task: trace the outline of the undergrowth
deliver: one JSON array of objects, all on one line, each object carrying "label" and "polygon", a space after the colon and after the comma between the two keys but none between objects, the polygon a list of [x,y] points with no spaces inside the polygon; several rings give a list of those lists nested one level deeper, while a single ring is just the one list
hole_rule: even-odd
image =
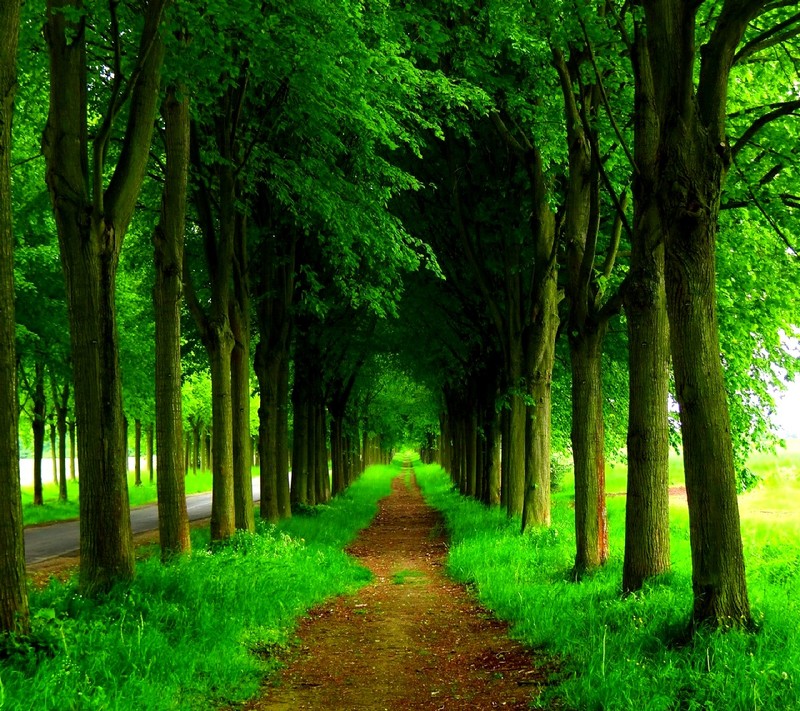
[{"label": "undergrowth", "polygon": [[389,493],[391,479],[398,467],[371,467],[344,495],[306,516],[298,516],[276,527],[259,522],[256,535],[239,533],[226,543],[209,548],[207,531],[192,531],[194,553],[164,566],[155,558],[140,564],[133,584],[116,587],[98,601],[82,597],[74,583],[51,582],[44,590],[31,592],[32,632],[28,638],[7,640],[0,652],[0,709],[202,709],[237,704],[256,693],[263,677],[276,669],[275,651],[289,644],[298,616],[330,596],[356,590],[370,579],[370,573],[341,550],[375,515],[378,500]]},{"label": "undergrowth", "polygon": [[608,498],[611,557],[606,567],[576,584],[570,577],[575,547],[571,489],[554,495],[552,528],[519,535],[519,519],[508,520],[503,512],[462,497],[452,488],[448,476],[437,466],[415,467],[426,500],[444,514],[451,539],[448,568],[453,577],[472,586],[479,599],[499,617],[511,622],[513,635],[526,644],[559,655],[563,660],[560,683],[538,700],[546,708],[553,693],[569,707],[584,709],[699,710],[800,709],[800,594],[800,537],[797,525],[782,521],[767,528],[757,519],[742,519],[751,603],[759,629],[758,633],[700,631],[689,644],[677,642],[685,631],[691,608],[691,574],[686,505],[671,507],[673,572],[649,584],[640,594],[620,596],[624,529],[624,497]]}]

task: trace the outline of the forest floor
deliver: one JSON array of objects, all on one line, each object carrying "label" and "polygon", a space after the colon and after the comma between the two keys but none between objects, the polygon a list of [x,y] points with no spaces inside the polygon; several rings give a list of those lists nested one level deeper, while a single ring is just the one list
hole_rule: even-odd
[{"label": "forest floor", "polygon": [[337,598],[313,610],[299,625],[298,642],[288,654],[284,670],[263,689],[263,696],[244,707],[252,711],[274,711],[304,709],[339,711],[361,709],[526,709],[539,690],[557,676],[557,666],[551,659],[532,651],[509,638],[507,627],[475,602],[464,587],[449,580],[443,572],[448,547],[440,514],[425,504],[411,471],[394,479],[392,494],[380,502],[377,517],[346,550],[374,573],[374,581],[354,595]]}]

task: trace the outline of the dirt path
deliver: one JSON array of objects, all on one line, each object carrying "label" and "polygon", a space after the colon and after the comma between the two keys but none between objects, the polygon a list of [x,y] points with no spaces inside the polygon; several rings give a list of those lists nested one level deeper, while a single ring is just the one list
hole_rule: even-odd
[{"label": "dirt path", "polygon": [[263,697],[245,708],[262,711],[389,709],[525,709],[540,684],[545,684],[553,668],[540,659],[537,667],[531,653],[506,637],[506,626],[494,620],[470,598],[464,588],[447,579],[442,572],[446,551],[440,515],[425,504],[412,475],[408,486],[402,475],[394,481],[392,495],[381,502],[377,517],[348,550],[375,573],[375,580],[355,595],[343,597],[313,611],[299,628],[300,647],[272,689],[266,689]]}]

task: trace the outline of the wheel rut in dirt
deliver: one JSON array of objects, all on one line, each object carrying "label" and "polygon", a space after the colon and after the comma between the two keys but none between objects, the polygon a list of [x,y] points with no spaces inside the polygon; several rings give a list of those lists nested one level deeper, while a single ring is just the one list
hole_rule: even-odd
[{"label": "wheel rut in dirt", "polygon": [[525,709],[540,685],[546,685],[555,667],[545,659],[535,660],[532,653],[507,637],[507,626],[495,620],[471,598],[464,587],[449,580],[443,572],[447,549],[441,516],[425,504],[410,469],[393,481],[392,495],[381,501],[376,519],[347,550],[373,571],[374,581],[353,596],[344,596],[315,609],[298,627],[299,646],[273,688],[264,688],[264,696],[245,708],[262,711],[386,709]]}]

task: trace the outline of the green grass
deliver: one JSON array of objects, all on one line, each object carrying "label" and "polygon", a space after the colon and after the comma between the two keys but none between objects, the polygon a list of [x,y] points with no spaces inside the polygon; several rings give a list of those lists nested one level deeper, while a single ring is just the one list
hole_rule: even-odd
[{"label": "green grass", "polygon": [[[24,526],[37,525],[78,518],[79,514],[79,480],[68,480],[68,502],[58,502],[58,486],[52,483],[43,484],[43,496],[44,504],[40,506],[33,506],[33,486],[22,488],[23,520]],[[155,479],[151,484],[147,472],[142,472],[142,486],[134,486],[135,474],[129,471],[128,476],[129,499],[131,507],[155,503],[157,499],[157,488]],[[190,473],[185,477],[186,495],[211,491],[212,487],[212,475],[210,471],[203,471],[196,474]],[[253,468],[253,476],[258,475],[258,468]]]},{"label": "green grass", "polygon": [[44,591],[31,591],[33,630],[30,639],[7,643],[0,651],[0,709],[182,709],[202,709],[237,705],[256,693],[265,675],[276,669],[276,652],[290,643],[298,616],[330,596],[354,591],[370,579],[370,573],[340,550],[375,515],[378,499],[389,493],[391,480],[399,467],[372,467],[342,497],[277,527],[260,524],[257,535],[239,534],[228,543],[209,548],[206,531],[192,531],[194,554],[164,566],[155,558],[139,564],[135,581],[129,586],[119,586],[98,602],[82,597],[74,583],[52,582]]},{"label": "green grass", "polygon": [[[508,521],[503,513],[461,497],[451,489],[447,476],[437,467],[415,467],[425,498],[444,513],[452,539],[447,569],[453,577],[472,586],[480,600],[500,617],[511,622],[514,635],[533,647],[541,648],[564,659],[560,682],[554,691],[570,708],[663,710],[670,709],[800,709],[800,527],[800,449],[779,460],[755,462],[765,479],[755,490],[740,497],[749,591],[754,616],[760,628],[757,633],[702,631],[687,645],[676,645],[677,634],[686,629],[691,607],[691,569],[686,505],[676,502],[671,506],[672,572],[647,586],[641,593],[624,598],[620,596],[625,497],[608,497],[611,556],[608,566],[577,585],[568,578],[574,555],[574,515],[569,484],[554,496],[553,528],[519,536],[518,521]],[[546,707],[549,698],[539,700]]]}]

